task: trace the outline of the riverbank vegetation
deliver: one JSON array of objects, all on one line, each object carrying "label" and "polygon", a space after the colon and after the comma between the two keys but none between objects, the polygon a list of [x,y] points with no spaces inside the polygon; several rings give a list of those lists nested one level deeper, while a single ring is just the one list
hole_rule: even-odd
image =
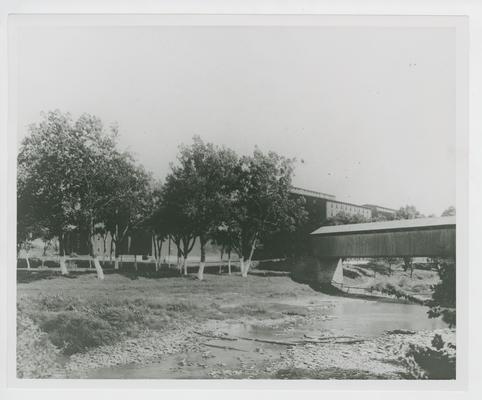
[{"label": "riverbank vegetation", "polygon": [[43,279],[18,285],[17,319],[18,339],[17,353],[18,373],[20,377],[40,377],[54,373],[65,358],[107,345],[157,332],[181,331],[185,328],[208,321],[239,320],[249,318],[261,318],[265,320],[283,318],[287,313],[303,315],[303,308],[291,305],[281,306],[269,303],[281,299],[294,299],[301,297],[313,296],[314,292],[307,286],[296,284],[288,278],[271,277],[261,278],[250,275],[244,280],[239,273],[233,277],[226,275],[210,275],[200,286],[195,280],[178,277],[156,279],[112,274],[103,282],[96,279],[92,273],[69,278],[60,276],[49,279]]}]

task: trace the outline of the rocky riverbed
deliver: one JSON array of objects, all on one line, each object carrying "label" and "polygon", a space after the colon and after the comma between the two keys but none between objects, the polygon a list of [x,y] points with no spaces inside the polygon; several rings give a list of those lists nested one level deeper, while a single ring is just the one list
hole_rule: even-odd
[{"label": "rocky riverbed", "polygon": [[19,284],[18,306],[17,369],[19,377],[114,379],[234,378],[265,379],[279,378],[296,379],[387,379],[413,377],[413,366],[405,359],[411,343],[429,347],[436,333],[443,336],[442,342],[455,343],[455,332],[447,329],[441,320],[427,318],[427,308],[419,305],[331,296],[316,292],[306,285],[301,285],[286,277],[268,277],[209,276],[202,282],[187,278],[154,279],[111,275],[102,283],[86,275],[72,279],[58,278]]},{"label": "rocky riverbed", "polygon": [[[378,337],[370,338],[326,331],[314,336],[311,319],[308,329],[302,323],[305,317],[293,316],[285,319],[265,322],[249,320],[242,324],[237,321],[216,321],[168,333],[146,332],[136,339],[130,339],[112,346],[104,346],[85,353],[72,356],[65,365],[66,377],[78,378],[229,378],[269,379],[274,378],[355,379],[402,379],[408,377],[405,357],[410,344],[429,347],[435,335],[440,334],[446,342],[455,343],[455,331],[448,329],[440,329],[433,331],[408,331],[404,330],[388,331]],[[256,329],[245,329],[246,324],[251,327]]]}]

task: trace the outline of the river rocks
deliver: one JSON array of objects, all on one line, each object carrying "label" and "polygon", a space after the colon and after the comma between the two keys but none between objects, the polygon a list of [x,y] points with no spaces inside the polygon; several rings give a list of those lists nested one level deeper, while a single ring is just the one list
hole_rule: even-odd
[{"label": "river rocks", "polygon": [[349,345],[340,344],[335,342],[322,343],[308,346],[298,346],[287,349],[281,357],[273,365],[279,370],[304,370],[321,371],[329,369],[353,371],[363,371],[380,378],[400,379],[406,372],[406,366],[399,360],[404,356],[407,346],[411,343],[430,346],[435,334],[440,334],[444,341],[449,342],[454,341],[455,332],[448,329],[443,330],[415,332],[409,335],[404,333],[386,334],[380,337]]},{"label": "river rocks", "polygon": [[160,332],[145,332],[142,336],[109,346],[103,346],[84,353],[73,355],[65,366],[67,374],[73,377],[85,376],[89,370],[96,368],[130,364],[152,363],[167,355],[184,352],[201,350],[200,345],[193,338],[193,332],[186,330],[179,332],[162,333]]}]

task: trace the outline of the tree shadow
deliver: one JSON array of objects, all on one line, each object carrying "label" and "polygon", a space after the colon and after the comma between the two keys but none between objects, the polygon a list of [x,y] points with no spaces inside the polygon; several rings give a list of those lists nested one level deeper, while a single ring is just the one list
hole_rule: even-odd
[{"label": "tree shadow", "polygon": [[62,275],[60,271],[56,270],[42,269],[32,270],[17,270],[17,283],[29,283],[42,280],[48,280],[61,278],[64,279],[75,279],[82,275],[89,274],[92,272],[79,272],[73,271],[66,275]]}]

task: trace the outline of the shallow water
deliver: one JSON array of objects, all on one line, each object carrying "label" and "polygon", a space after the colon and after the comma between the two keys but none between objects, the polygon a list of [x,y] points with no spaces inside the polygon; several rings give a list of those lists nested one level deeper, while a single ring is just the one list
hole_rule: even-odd
[{"label": "shallow water", "polygon": [[432,330],[448,327],[441,319],[429,319],[427,315],[428,307],[412,304],[404,304],[362,300],[351,300],[335,304],[333,308],[327,310],[328,314],[334,316],[335,318],[322,322],[321,329],[332,329],[348,335],[354,335],[366,337],[375,337],[384,333],[385,331],[399,329],[416,331],[421,330]]},{"label": "shallow water", "polygon": [[[231,336],[279,341],[289,341],[298,340],[304,337],[343,336],[367,338],[377,337],[390,330],[434,330],[448,326],[439,319],[428,319],[427,314],[428,308],[420,305],[391,303],[365,300],[333,298],[333,300],[316,304],[307,304],[306,307],[325,316],[321,319],[303,318],[301,324],[292,321],[285,324],[272,326],[261,323],[234,323],[223,327],[221,333]],[[237,378],[268,378],[270,374],[262,369],[264,365],[279,358],[282,351],[286,349],[285,345],[258,342],[244,339],[233,341],[214,339],[207,339],[203,342],[216,346],[228,346],[233,349],[224,349],[206,346],[206,351],[186,353],[166,356],[158,362],[147,365],[127,365],[116,367],[101,368],[91,371],[88,377],[108,379],[116,378],[127,379],[163,379],[183,378],[198,379],[215,378],[217,375],[208,375],[209,370],[222,369],[226,371],[245,371],[242,375],[236,375]]]}]

